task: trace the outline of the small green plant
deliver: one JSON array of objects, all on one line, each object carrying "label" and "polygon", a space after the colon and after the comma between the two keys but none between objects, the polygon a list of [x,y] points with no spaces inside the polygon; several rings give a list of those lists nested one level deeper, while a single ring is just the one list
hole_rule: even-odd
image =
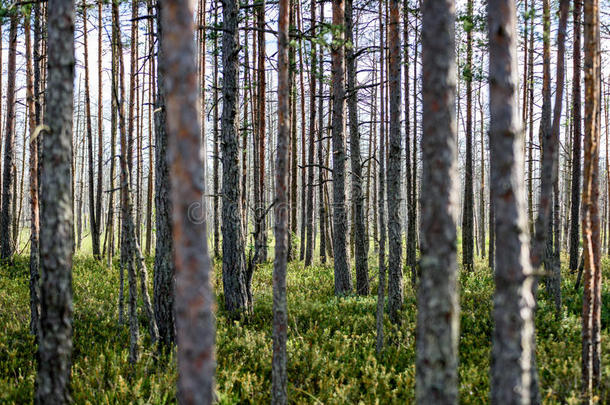
[{"label": "small green plant", "polygon": [[[399,328],[385,323],[386,347],[380,357],[375,354],[375,318],[376,296],[335,298],[333,294],[333,265],[304,268],[301,262],[290,263],[287,285],[289,314],[288,351],[289,398],[296,403],[336,404],[351,403],[414,403],[415,380],[416,297],[406,277],[403,323]],[[128,364],[128,327],[117,325],[118,267],[109,268],[88,256],[76,255],[74,262],[74,348],[72,374],[72,393],[75,403],[125,404],[130,403],[155,404],[175,403],[176,369],[174,355],[158,359],[146,333],[145,316],[141,317],[141,358],[135,366]],[[256,269],[253,282],[254,313],[247,323],[230,324],[224,314],[220,295],[217,318],[217,387],[219,403],[269,403],[271,380],[272,263],[267,263]],[[579,403],[580,383],[580,328],[581,292],[573,291],[576,277],[563,268],[564,312],[560,322],[555,319],[553,306],[541,288],[537,313],[537,355],[544,403]],[[28,257],[17,257],[13,266],[0,268],[0,403],[32,403],[36,371],[34,339],[29,333]],[[494,283],[492,274],[480,259],[471,273],[461,273],[460,402],[466,404],[486,404],[489,397],[489,363],[493,326],[492,319]],[[604,287],[604,299],[602,344],[604,375],[610,375],[610,349],[608,339],[610,291]],[[216,262],[213,284],[219,295],[222,290],[220,262]],[[370,276],[377,275],[376,258],[371,257]],[[608,403],[610,387],[605,381],[603,403]],[[377,290],[374,276],[371,291]],[[610,263],[604,260],[604,268],[608,269]]]}]

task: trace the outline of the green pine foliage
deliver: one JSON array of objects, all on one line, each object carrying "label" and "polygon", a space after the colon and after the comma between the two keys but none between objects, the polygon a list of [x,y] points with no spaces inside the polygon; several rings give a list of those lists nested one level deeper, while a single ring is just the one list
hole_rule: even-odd
[{"label": "green pine foliage", "polygon": [[[386,323],[386,349],[380,358],[375,355],[375,296],[334,298],[332,267],[321,266],[305,269],[300,262],[289,265],[288,292],[289,317],[288,366],[288,395],[294,403],[338,404],[347,403],[410,403],[414,402],[416,298],[410,287],[406,287],[402,326],[394,327]],[[145,317],[141,314],[141,357],[135,368],[128,363],[129,328],[117,325],[118,267],[110,269],[88,257],[78,255],[74,262],[74,347],[72,377],[72,394],[76,404],[162,404],[175,402],[176,370],[174,356],[158,358],[146,332]],[[218,295],[219,311],[217,321],[217,386],[219,402],[224,404],[247,403],[268,403],[270,399],[271,369],[272,265],[267,264],[256,270],[253,283],[255,301],[254,314],[247,323],[229,325],[222,308],[221,284],[218,277],[213,283]],[[555,320],[553,305],[541,286],[537,313],[538,357],[544,403],[579,403],[580,383],[580,332],[581,292],[574,292],[575,277],[564,266],[564,308],[562,321]],[[0,267],[0,403],[32,403],[35,379],[35,342],[29,333],[28,258],[19,256],[12,267]],[[489,403],[489,365],[492,328],[493,276],[480,260],[473,272],[461,276],[460,403],[480,404]],[[604,296],[602,344],[604,376],[610,375],[610,289],[605,285]],[[606,379],[601,403],[610,403],[610,382]],[[610,262],[604,261],[605,277],[609,276]],[[376,278],[376,268],[371,266],[371,277]],[[221,274],[219,262],[215,272]]]}]

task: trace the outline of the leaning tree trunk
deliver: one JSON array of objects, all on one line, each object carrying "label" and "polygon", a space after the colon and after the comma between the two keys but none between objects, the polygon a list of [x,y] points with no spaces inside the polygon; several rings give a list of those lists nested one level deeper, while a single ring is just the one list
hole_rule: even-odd
[{"label": "leaning tree trunk", "polygon": [[72,0],[56,0],[48,10],[48,47],[47,116],[52,117],[43,139],[43,149],[44,169],[42,173],[41,215],[45,220],[40,235],[41,297],[41,334],[35,402],[42,404],[61,404],[70,402],[70,379],[72,344],[72,262],[74,242],[73,233],[72,180],[71,166],[72,150],[73,88],[75,64],[74,53],[74,4]]},{"label": "leaning tree trunk", "polygon": [[233,318],[238,318],[249,311],[250,304],[247,290],[243,233],[241,209],[241,191],[239,175],[239,143],[237,129],[237,107],[238,85],[237,81],[238,63],[238,22],[239,6],[237,0],[223,0],[223,29],[222,41],[223,79],[222,137],[222,252],[223,284],[226,309]]},{"label": "leaning tree trunk", "polygon": [[458,203],[457,188],[459,182],[457,178],[457,137],[455,111],[456,86],[455,39],[454,23],[455,13],[454,0],[428,0],[423,3],[422,60],[424,74],[422,85],[423,105],[422,170],[421,253],[421,278],[419,286],[418,303],[416,370],[416,396],[419,403],[458,404],[458,362],[459,308],[457,285],[457,247],[456,214]]},{"label": "leaning tree trunk", "polygon": [[[172,211],[170,199],[170,186],[169,169],[167,159],[167,149],[168,141],[166,121],[167,117],[165,105],[165,72],[160,67],[157,72],[157,79],[155,125],[155,208],[156,238],[153,286],[154,304],[154,312],[159,333],[160,349],[165,346],[166,350],[175,340],[174,276],[175,270],[174,261],[172,257],[173,248],[172,229],[171,223],[172,219]],[[160,43],[164,41],[164,27],[162,22],[164,10],[162,2],[157,2],[157,37]],[[160,64],[164,58],[164,48],[160,47],[157,57]]]},{"label": "leaning tree trunk", "polygon": [[490,47],[490,182],[495,214],[495,228],[497,240],[502,241],[496,247],[495,282],[494,307],[493,311],[494,327],[492,346],[491,402],[495,404],[530,404],[531,368],[532,364],[530,360],[532,339],[534,333],[533,316],[534,298],[532,294],[532,268],[530,264],[524,184],[522,173],[524,156],[523,137],[519,120],[517,94],[518,84],[516,16],[515,2],[508,0],[491,0],[488,5],[488,31]]},{"label": "leaning tree trunk", "polygon": [[[344,124],[345,96],[344,81],[344,36],[342,31],[336,30],[333,36],[333,44],[331,48],[332,64],[332,85],[333,95],[332,118],[333,182],[333,223],[334,229],[333,240],[335,295],[344,295],[350,293],[352,289],[352,285],[347,244],[348,222],[346,209],[345,194],[346,179],[345,174],[345,162],[346,158]],[[334,26],[344,26],[344,0],[332,0],[332,21]]]},{"label": "leaning tree trunk", "polygon": [[2,181],[2,205],[0,221],[0,232],[3,236],[0,243],[0,258],[3,260],[10,260],[13,253],[12,241],[10,237],[9,238],[12,218],[11,212],[13,199],[15,198],[12,191],[15,178],[14,148],[15,140],[15,99],[17,28],[19,20],[19,15],[13,10],[10,20],[9,42],[7,76],[6,113],[6,125],[5,134],[3,180]]},{"label": "leaning tree trunk", "polygon": [[[178,399],[181,404],[211,404],[214,400],[214,384],[215,358],[214,354],[215,322],[213,311],[214,299],[210,281],[212,269],[207,242],[204,199],[205,184],[201,148],[198,78],[193,37],[193,17],[192,2],[184,0],[172,0],[164,3],[160,21],[163,31],[160,44],[162,57],[159,66],[165,79],[164,90],[167,113],[166,146],[171,175],[172,226],[175,250],[173,257],[176,277],[176,327],[178,336]],[[197,220],[193,216],[193,208],[196,208]]]},{"label": "leaning tree trunk", "polygon": [[388,30],[389,58],[389,108],[390,112],[387,176],[388,238],[389,246],[388,253],[388,295],[389,317],[393,323],[400,323],[399,313],[403,303],[402,266],[401,258],[402,244],[400,213],[401,187],[401,134],[400,119],[401,97],[401,56],[399,30],[400,17],[398,0],[391,0]]},{"label": "leaning tree trunk", "polygon": [[[362,172],[360,148],[360,136],[358,120],[358,95],[356,85],[356,55],[353,47],[347,47],[346,52],[347,78],[347,98],[349,113],[351,174],[352,199],[355,254],[356,278],[356,290],[358,294],[368,295],[369,291],[368,268],[368,245],[366,241],[367,235],[365,227],[364,208],[364,197],[362,185]],[[353,21],[352,0],[345,0],[345,11],[346,41],[354,44],[353,29]],[[400,263],[396,263],[399,269]]]}]

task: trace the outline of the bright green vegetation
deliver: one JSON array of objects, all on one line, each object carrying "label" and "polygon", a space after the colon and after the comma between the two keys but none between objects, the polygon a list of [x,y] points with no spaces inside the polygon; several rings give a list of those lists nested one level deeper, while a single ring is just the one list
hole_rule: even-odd
[{"label": "bright green vegetation", "polygon": [[[305,270],[300,262],[289,266],[288,293],[289,300],[288,393],[292,401],[300,403],[412,403],[414,398],[416,298],[410,286],[405,287],[404,323],[400,328],[393,328],[386,322],[386,351],[379,359],[375,354],[375,296],[338,299],[333,296],[333,268],[320,266]],[[146,334],[145,319],[141,316],[141,359],[134,368],[128,364],[128,328],[117,324],[118,269],[109,270],[88,257],[76,256],[74,270],[74,351],[72,391],[75,403],[175,403],[176,370],[173,357],[157,359]],[[221,307],[217,321],[217,386],[220,403],[268,403],[270,396],[271,361],[272,267],[271,263],[256,271],[253,284],[255,302],[254,315],[248,324],[228,325]],[[544,403],[578,403],[580,375],[580,294],[574,292],[575,277],[564,268],[563,292],[564,304],[563,320],[555,321],[552,305],[541,286],[537,318],[539,366]],[[31,403],[35,378],[33,338],[29,334],[29,299],[27,258],[18,257],[14,266],[0,268],[0,403]],[[488,269],[479,261],[473,274],[461,274],[460,394],[463,404],[488,403],[493,279]],[[609,338],[610,310],[610,291],[606,284],[604,291],[602,347],[605,382],[603,403],[610,403],[610,345]],[[221,295],[221,285],[218,279],[214,286]],[[376,279],[376,268],[371,268],[371,278]],[[607,278],[610,262],[604,262]]]}]

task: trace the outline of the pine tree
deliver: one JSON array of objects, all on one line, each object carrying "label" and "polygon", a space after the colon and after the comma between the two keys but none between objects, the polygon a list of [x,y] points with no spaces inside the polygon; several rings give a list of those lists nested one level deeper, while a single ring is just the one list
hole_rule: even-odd
[{"label": "pine tree", "polygon": [[423,76],[422,88],[423,104],[422,170],[421,253],[421,279],[419,285],[418,302],[416,369],[416,396],[418,403],[435,403],[454,404],[458,402],[457,370],[458,352],[459,307],[457,288],[457,241],[455,212],[457,205],[457,137],[455,111],[456,86],[455,36],[454,28],[455,12],[453,0],[431,0],[423,2],[422,37],[422,69],[428,73]]}]

